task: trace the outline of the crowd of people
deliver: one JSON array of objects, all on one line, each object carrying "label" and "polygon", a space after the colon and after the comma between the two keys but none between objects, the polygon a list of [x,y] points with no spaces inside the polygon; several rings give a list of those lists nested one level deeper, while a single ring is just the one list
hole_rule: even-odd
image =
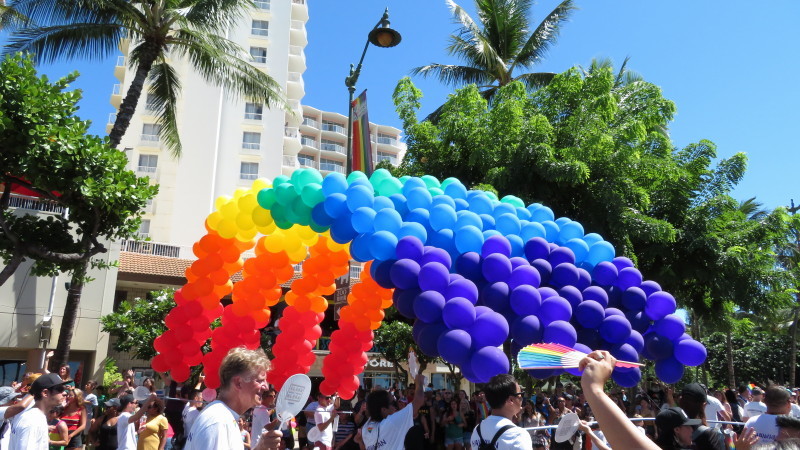
[{"label": "crowd of people", "polygon": [[[157,396],[152,378],[142,382],[151,395],[140,402],[133,396],[135,385],[132,371],[109,393],[92,381],[85,382],[83,391],[74,385],[66,365],[56,373],[31,373],[20,383],[0,388],[0,449],[79,449],[86,448],[132,450],[267,449],[374,450],[419,449],[433,450],[536,449],[604,450],[609,448],[678,449],[800,449],[800,408],[797,391],[777,386],[709,390],[699,383],[689,383],[677,391],[651,378],[638,388],[605,390],[615,361],[608,352],[596,351],[581,362],[584,372],[579,385],[569,383],[527,393],[511,375],[498,375],[473,393],[426,387],[420,375],[408,389],[373,389],[370,393],[362,390],[351,400],[315,392],[300,415],[282,424],[275,415],[277,392],[265,382],[270,363],[262,351],[236,348],[227,355],[220,367],[221,384],[216,400],[206,403],[202,397],[202,378],[198,384],[181,386],[166,379],[169,391],[164,399]],[[556,440],[558,424],[576,419],[578,431]]]}]

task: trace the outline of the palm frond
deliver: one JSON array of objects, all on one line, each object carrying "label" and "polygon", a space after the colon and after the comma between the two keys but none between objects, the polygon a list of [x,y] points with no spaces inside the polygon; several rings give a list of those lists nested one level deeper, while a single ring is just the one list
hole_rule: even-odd
[{"label": "palm frond", "polygon": [[24,14],[22,14],[15,9],[9,6],[2,5],[0,1],[0,30],[7,29],[11,29],[22,26],[30,21]]},{"label": "palm frond", "polygon": [[530,90],[534,90],[548,85],[553,79],[556,75],[555,73],[543,72],[537,72],[535,73],[528,73],[522,74],[514,78],[515,81],[521,81],[525,85],[526,89]]},{"label": "palm frond", "polygon": [[196,29],[207,31],[220,32],[224,30],[232,29],[239,19],[245,16],[249,9],[255,7],[254,0],[198,0],[190,3],[193,3],[185,15],[186,22]]},{"label": "palm frond", "polygon": [[459,34],[450,36],[450,44],[446,49],[448,54],[461,58],[465,63],[479,67],[483,67],[490,72],[500,72],[500,67],[504,73],[506,69],[506,63],[498,53],[493,44],[476,23],[463,9],[452,1],[448,0],[455,20],[461,27]]},{"label": "palm frond", "polygon": [[482,33],[493,46],[503,61],[510,61],[521,49],[525,42],[529,28],[528,14],[532,6],[532,0],[477,0],[476,4],[478,15],[483,25]]},{"label": "palm frond", "polygon": [[177,74],[173,68],[163,60],[154,64],[150,72],[150,82],[149,97],[153,101],[148,103],[155,109],[158,121],[161,126],[159,133],[160,137],[175,158],[181,157],[182,147],[178,131],[177,114],[177,102],[181,88],[181,84]]},{"label": "palm frond", "polygon": [[564,0],[550,12],[531,35],[516,57],[514,62],[511,65],[511,69],[518,67],[523,67],[527,68],[539,62],[544,58],[551,47],[555,44],[560,33],[562,24],[570,19],[571,15],[577,8],[574,4],[574,0]]},{"label": "palm frond", "polygon": [[446,85],[459,86],[466,84],[489,84],[492,80],[487,76],[486,72],[478,68],[463,66],[436,64],[429,65],[415,68],[410,72],[414,75],[420,75],[424,78],[431,76],[435,76],[441,82]]},{"label": "palm frond", "polygon": [[124,3],[131,3],[124,0],[13,0],[8,4],[21,14],[27,17],[32,24],[42,26],[71,23],[100,23],[112,21],[116,14],[116,8]]},{"label": "palm frond", "polygon": [[37,62],[50,63],[65,57],[85,58],[91,60],[102,60],[115,53],[120,39],[125,35],[125,30],[117,24],[100,23],[73,23],[64,25],[25,28],[13,33],[3,51],[3,55],[20,51],[33,53]]}]

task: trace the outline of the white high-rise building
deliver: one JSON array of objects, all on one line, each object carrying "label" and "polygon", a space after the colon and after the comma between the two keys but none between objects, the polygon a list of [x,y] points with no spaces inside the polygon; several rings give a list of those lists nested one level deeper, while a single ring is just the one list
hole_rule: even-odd
[{"label": "white high-rise building", "polygon": [[[281,173],[287,174],[299,167],[313,167],[325,174],[332,171],[344,172],[346,165],[347,117],[343,114],[327,112],[301,105],[305,90],[303,74],[306,69],[305,47],[308,41],[305,26],[309,18],[308,0],[263,0],[255,2],[257,6],[227,36],[249,52],[255,66],[265,71],[283,87],[292,111],[232,99],[224,89],[209,85],[184,61],[173,61],[181,78],[182,92],[178,106],[178,126],[184,154],[176,160],[159,141],[156,118],[147,106],[147,86],[120,146],[128,155],[131,167],[141,175],[150,176],[161,190],[146,212],[140,233],[152,241],[186,249],[205,233],[204,220],[214,207],[214,200],[220,195],[232,195],[236,188],[250,186],[253,180],[260,177],[273,178]],[[406,147],[399,139],[401,129],[371,124],[372,153],[375,162],[387,159],[397,164],[402,157]],[[118,109],[133,74],[125,62],[129,46],[124,40],[115,73],[120,82],[114,88],[110,103]],[[192,257],[181,250],[180,257]]]}]

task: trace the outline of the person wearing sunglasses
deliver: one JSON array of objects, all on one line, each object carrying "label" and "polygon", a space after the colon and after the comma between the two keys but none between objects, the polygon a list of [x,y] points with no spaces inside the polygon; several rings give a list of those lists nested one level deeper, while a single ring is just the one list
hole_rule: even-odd
[{"label": "person wearing sunglasses", "polygon": [[138,435],[137,450],[164,450],[167,440],[166,434],[168,427],[168,421],[163,414],[164,407],[161,399],[151,399],[146,406],[146,422],[139,427]]},{"label": "person wearing sunglasses", "polygon": [[491,378],[483,390],[486,399],[491,409],[491,414],[476,426],[471,436],[470,442],[473,449],[479,449],[482,443],[493,443],[496,450],[525,449],[532,449],[532,441],[529,433],[512,422],[513,417],[520,413],[525,396],[525,392],[521,390],[519,385],[513,376],[508,374],[500,374]]}]

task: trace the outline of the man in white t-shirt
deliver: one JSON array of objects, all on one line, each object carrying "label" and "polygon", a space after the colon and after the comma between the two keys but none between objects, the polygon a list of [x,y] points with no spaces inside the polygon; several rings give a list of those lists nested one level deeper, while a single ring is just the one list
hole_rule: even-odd
[{"label": "man in white t-shirt", "polygon": [[196,419],[200,414],[203,408],[202,392],[194,388],[190,393],[189,397],[190,401],[188,401],[182,413],[182,418],[184,429],[184,433],[187,437]]},{"label": "man in white t-shirt", "polygon": [[[314,414],[319,405],[318,401],[314,400],[307,405],[306,406],[303,411],[306,417],[306,433],[307,435],[310,431],[316,424],[314,417]],[[311,398],[311,396],[308,397]]]},{"label": "man in white t-shirt", "polygon": [[52,408],[62,403],[65,388],[63,380],[56,373],[50,373],[40,376],[31,386],[30,392],[33,396],[34,402],[32,407],[19,414],[15,419],[11,431],[11,435],[8,450],[47,450],[49,446],[49,438],[47,422],[47,415]]},{"label": "man in white t-shirt", "polygon": [[261,404],[255,407],[252,414],[251,433],[251,446],[255,447],[256,446],[261,435],[264,431],[264,427],[271,422],[270,416],[274,414],[275,410],[276,391],[273,389],[269,389],[261,395]]},{"label": "man in white t-shirt", "polygon": [[402,450],[404,446],[404,440],[408,431],[413,425],[413,420],[424,401],[424,390],[425,378],[422,374],[418,374],[415,380],[415,394],[411,405],[397,411],[395,398],[387,390],[379,390],[371,392],[366,398],[366,406],[369,419],[360,430],[362,440],[367,450]]},{"label": "man in white t-shirt", "polygon": [[[313,442],[315,449],[326,450],[331,450],[333,445],[333,439],[334,435],[333,428],[333,424],[337,416],[336,407],[332,401],[332,397],[319,393],[317,399],[318,406],[314,414],[315,428],[318,430],[313,430],[308,434],[309,442]],[[338,397],[335,402],[339,404]]]},{"label": "man in white t-shirt", "polygon": [[[708,395],[707,391],[706,398],[706,404],[704,409],[705,415],[707,421],[718,421],[723,419],[719,415],[720,412],[725,411],[725,409],[721,402],[713,395]],[[721,424],[710,424],[708,425],[714,428],[721,428]]]},{"label": "man in white t-shirt", "polygon": [[764,402],[762,402],[764,392],[758,388],[754,388],[752,391],[751,401],[745,404],[744,409],[744,415],[743,420],[747,421],[747,419],[755,417],[766,412],[767,408]]},{"label": "man in white t-shirt", "polygon": [[473,449],[478,449],[482,441],[488,443],[495,442],[495,448],[499,450],[522,449],[532,449],[532,441],[529,433],[516,425],[510,420],[521,411],[523,399],[525,394],[520,388],[514,377],[508,374],[500,374],[491,378],[488,384],[484,386],[483,391],[491,409],[491,414],[476,426],[471,436],[470,443]]},{"label": "man in white t-shirt", "polygon": [[776,416],[789,414],[791,410],[789,399],[790,399],[789,393],[784,387],[768,387],[764,396],[766,407],[766,412],[751,418],[745,423],[745,428],[754,428],[759,439],[759,444],[768,444],[776,441],[779,433],[779,428],[776,422]]},{"label": "man in white t-shirt", "polygon": [[[188,435],[185,450],[204,450],[208,449],[231,450],[244,450],[244,445],[238,423],[239,417],[249,409],[259,404],[262,392],[268,388],[266,377],[270,366],[269,361],[262,350],[250,350],[244,347],[238,347],[229,351],[222,361],[219,370],[220,385],[218,399],[207,405],[195,421]],[[282,434],[278,430],[264,431],[258,441],[257,450],[279,450]],[[270,423],[271,429],[278,425],[277,420]]]},{"label": "man in white t-shirt", "polygon": [[[119,398],[120,403],[118,420],[116,425],[117,433],[118,450],[137,450],[137,442],[139,421],[144,415],[148,408],[143,406],[134,413],[137,403],[132,395],[126,394]],[[151,397],[148,403],[154,401],[156,395],[151,393]]]},{"label": "man in white t-shirt", "polygon": [[797,404],[797,392],[795,391],[791,391],[790,396],[790,402],[791,410],[790,414],[791,416],[796,418],[800,418],[800,405]]}]

